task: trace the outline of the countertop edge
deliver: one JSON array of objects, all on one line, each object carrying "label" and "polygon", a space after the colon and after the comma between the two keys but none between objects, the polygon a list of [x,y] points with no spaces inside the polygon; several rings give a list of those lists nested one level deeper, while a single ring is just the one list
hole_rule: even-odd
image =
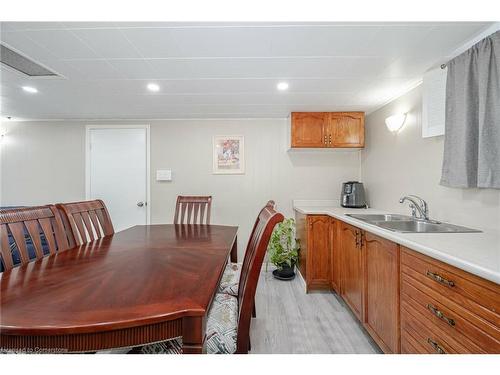
[{"label": "countertop edge", "polygon": [[[404,234],[390,231],[378,227],[342,214],[338,214],[327,208],[314,207],[314,211],[305,209],[294,205],[294,210],[305,215],[327,215],[335,218],[379,236],[409,248],[410,249],[470,273],[500,285],[500,274],[463,259],[455,257],[431,247],[417,243],[406,238],[404,238]],[[383,213],[383,210],[376,210]],[[470,233],[471,236],[477,233]],[[340,207],[331,207],[337,209]]]}]

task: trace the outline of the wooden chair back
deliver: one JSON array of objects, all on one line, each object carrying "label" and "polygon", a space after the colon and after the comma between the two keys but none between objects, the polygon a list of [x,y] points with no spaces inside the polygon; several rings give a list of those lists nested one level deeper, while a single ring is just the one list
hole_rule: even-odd
[{"label": "wooden chair back", "polygon": [[[13,250],[17,249],[21,266],[31,261],[42,258],[46,255],[69,249],[68,239],[64,231],[63,223],[57,208],[53,205],[47,206],[42,206],[0,210],[0,256],[5,271],[11,269],[15,266]],[[34,258],[30,259],[30,247],[34,254]],[[48,250],[48,254],[44,253]]]},{"label": "wooden chair back", "polygon": [[174,217],[174,224],[210,224],[211,206],[212,196],[177,196],[176,207]]},{"label": "wooden chair back", "polygon": [[57,205],[58,209],[63,213],[63,220],[68,237],[70,246],[73,247],[110,235],[114,234],[114,230],[108,210],[102,200],[87,201],[67,203]]},{"label": "wooden chair back", "polygon": [[[257,219],[254,224],[252,231],[251,230],[250,238],[252,238],[256,229],[256,228],[259,223],[259,219],[260,215],[266,208],[270,208],[274,210],[275,210],[276,206],[275,201],[273,200],[269,200],[263,208],[262,208],[257,217]],[[242,265],[242,267],[244,267],[247,261],[246,260],[248,253],[249,252],[245,252],[244,259]]]},{"label": "wooden chair back", "polygon": [[275,211],[273,201],[269,201],[264,208],[260,211],[248,243],[241,271],[238,290],[239,313],[237,343],[237,348],[236,353],[243,354],[248,353],[249,347],[249,333],[253,307],[254,307],[254,300],[263,260],[275,225],[283,221],[285,216]]}]

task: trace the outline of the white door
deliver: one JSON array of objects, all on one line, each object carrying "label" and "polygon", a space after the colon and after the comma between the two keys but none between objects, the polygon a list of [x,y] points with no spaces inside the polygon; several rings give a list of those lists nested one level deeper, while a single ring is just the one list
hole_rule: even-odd
[{"label": "white door", "polygon": [[87,131],[87,189],[86,194],[88,199],[103,199],[109,211],[115,231],[120,231],[135,225],[143,225],[148,224],[149,212],[147,199],[148,195],[148,181],[149,177],[148,158],[148,134],[149,128],[145,126],[131,127],[106,127],[88,126]]}]

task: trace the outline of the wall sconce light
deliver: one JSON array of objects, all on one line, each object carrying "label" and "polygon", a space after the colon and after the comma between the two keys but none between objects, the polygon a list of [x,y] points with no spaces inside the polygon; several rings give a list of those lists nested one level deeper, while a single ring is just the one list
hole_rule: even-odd
[{"label": "wall sconce light", "polygon": [[402,128],[405,122],[407,115],[406,113],[399,113],[401,114],[396,114],[386,118],[385,121],[387,127],[389,131],[396,133],[397,132]]}]

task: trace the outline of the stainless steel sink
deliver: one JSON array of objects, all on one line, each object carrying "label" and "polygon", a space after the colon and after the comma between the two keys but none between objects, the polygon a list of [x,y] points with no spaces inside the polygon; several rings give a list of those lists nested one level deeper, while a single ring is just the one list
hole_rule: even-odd
[{"label": "stainless steel sink", "polygon": [[412,220],[413,219],[409,216],[397,214],[348,214],[346,215],[356,219],[361,220],[368,222],[392,221],[408,220]]},{"label": "stainless steel sink", "polygon": [[413,220],[407,221],[395,221],[377,222],[374,224],[382,228],[398,232],[407,233],[461,233],[480,232],[480,231],[473,229],[455,225],[446,223],[442,223],[429,221]]},{"label": "stainless steel sink", "polygon": [[370,224],[375,225],[381,228],[397,232],[406,233],[462,233],[481,232],[481,231],[456,225],[429,220],[420,220],[409,216],[397,214],[347,214],[347,216],[364,221]]}]

